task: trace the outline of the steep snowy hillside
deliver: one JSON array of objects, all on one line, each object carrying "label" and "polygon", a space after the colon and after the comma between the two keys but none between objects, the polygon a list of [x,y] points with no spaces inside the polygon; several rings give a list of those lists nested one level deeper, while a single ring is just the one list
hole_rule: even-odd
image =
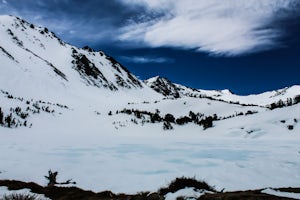
[{"label": "steep snowy hillside", "polygon": [[195,89],[191,88],[178,84],[173,83],[168,79],[157,76],[144,81],[148,86],[152,88],[157,92],[162,94],[166,97],[172,97],[176,98],[181,97],[207,98],[217,100],[219,100],[231,103],[249,105],[255,105],[260,106],[269,107],[273,104],[283,104],[287,105],[295,103],[292,101],[300,97],[300,86],[296,85],[291,87],[286,88],[255,95],[241,96],[233,94],[230,90],[209,90]]},{"label": "steep snowy hillside", "polygon": [[88,93],[104,93],[108,91],[125,91],[127,94],[134,90],[145,95],[152,93],[147,87],[124,67],[111,57],[101,51],[97,52],[88,47],[78,48],[65,43],[58,38],[46,28],[38,27],[19,18],[10,16],[0,16],[0,61],[1,59],[0,89],[6,91],[15,95],[30,98],[36,98],[55,101],[62,100],[60,97],[68,98],[68,95],[81,93],[88,90],[87,94],[81,94],[82,96],[87,95],[92,95]]}]

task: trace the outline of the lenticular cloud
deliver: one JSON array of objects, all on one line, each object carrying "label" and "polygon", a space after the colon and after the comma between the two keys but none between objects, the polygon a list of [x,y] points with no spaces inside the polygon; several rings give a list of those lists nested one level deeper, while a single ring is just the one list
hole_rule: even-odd
[{"label": "lenticular cloud", "polygon": [[145,12],[137,17],[129,20],[127,25],[122,29],[122,33],[120,39],[124,41],[133,41],[154,47],[166,46],[193,49],[207,52],[211,54],[232,56],[255,52],[277,47],[281,37],[285,35],[281,27],[277,26],[277,22],[295,15],[300,12],[300,2],[297,0],[249,0],[245,1],[233,0],[225,0],[221,1],[217,0],[175,0],[120,0],[128,6],[140,6],[144,8]]}]

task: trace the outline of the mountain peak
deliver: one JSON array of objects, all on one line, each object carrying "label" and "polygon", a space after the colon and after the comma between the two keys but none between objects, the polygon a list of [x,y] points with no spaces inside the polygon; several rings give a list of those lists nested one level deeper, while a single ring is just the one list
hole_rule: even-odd
[{"label": "mountain peak", "polygon": [[224,89],[220,91],[221,93],[229,95],[233,94],[231,90],[227,89]]},{"label": "mountain peak", "polygon": [[2,23],[6,21],[7,21],[16,20],[14,19],[22,20],[20,18],[12,15],[0,15],[0,20]]},{"label": "mountain peak", "polygon": [[[86,46],[79,48],[65,43],[52,32],[45,27],[40,27],[30,23],[18,17],[3,15],[0,18],[0,36],[2,39],[0,43],[0,58],[2,62],[0,80],[1,89],[23,95],[34,96],[49,97],[52,89],[52,93],[65,93],[66,90],[75,92],[79,90],[84,91],[86,87],[94,87],[102,90],[119,91],[140,90],[144,88],[145,84],[132,74],[125,67],[112,57],[107,55],[101,51],[97,52],[90,47]],[[9,78],[11,74],[15,74],[17,78]]]},{"label": "mountain peak", "polygon": [[171,81],[166,78],[163,78],[159,76],[156,76],[147,80],[145,80],[145,82],[149,87],[153,89],[157,92],[162,94],[163,95],[167,97],[172,97],[176,98],[180,97],[180,95],[177,88]]},{"label": "mountain peak", "polygon": [[166,78],[162,77],[158,75],[159,76],[155,76],[146,80],[145,81],[145,82],[150,83],[156,82],[159,81],[165,81],[163,80],[168,81],[170,81]]}]

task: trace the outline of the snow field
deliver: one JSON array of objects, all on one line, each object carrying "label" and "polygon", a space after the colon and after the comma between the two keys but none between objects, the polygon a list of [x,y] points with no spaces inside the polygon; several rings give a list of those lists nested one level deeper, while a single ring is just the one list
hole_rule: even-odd
[{"label": "snow field", "polygon": [[0,148],[1,170],[0,179],[16,179],[26,181],[33,181],[46,186],[44,176],[50,168],[59,172],[58,180],[72,179],[77,182],[77,186],[95,191],[110,190],[114,192],[122,192],[131,193],[148,190],[155,191],[160,187],[166,185],[175,178],[182,176],[195,177],[205,181],[219,189],[225,188],[225,191],[247,189],[254,189],[268,187],[277,187],[298,186],[300,178],[299,168],[300,164],[299,142],[294,140],[250,139],[224,139],[202,137],[202,135],[190,134],[186,132],[166,134],[161,135],[148,133],[126,133],[122,132],[113,134],[104,132],[92,133],[88,132],[78,133],[74,130],[73,134],[47,133],[48,132],[31,134],[27,132],[13,131],[1,134]]}]

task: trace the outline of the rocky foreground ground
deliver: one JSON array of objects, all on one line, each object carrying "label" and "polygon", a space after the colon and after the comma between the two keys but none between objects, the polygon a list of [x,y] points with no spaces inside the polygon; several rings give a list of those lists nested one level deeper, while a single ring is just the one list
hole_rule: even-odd
[{"label": "rocky foreground ground", "polygon": [[[84,190],[77,187],[47,186],[45,187],[32,182],[25,182],[14,180],[0,180],[0,187],[3,186],[7,187],[8,190],[12,190],[29,189],[32,193],[39,194],[43,194],[44,196],[53,200],[70,200],[68,199],[77,200],[148,200],[165,200],[167,194],[174,193],[182,189],[187,188],[193,188],[199,191],[203,191],[204,194],[199,197],[198,200],[235,200],[239,199],[248,200],[286,200],[294,198],[282,197],[264,193],[263,192],[264,189],[243,191],[226,192],[220,191],[216,191],[215,189],[204,182],[193,179],[187,178],[181,177],[183,178],[178,178],[171,182],[167,187],[161,188],[156,192],[141,192],[137,194],[116,194],[110,191],[105,191],[97,193],[90,191]],[[300,188],[273,188],[272,190],[279,192],[287,193],[300,194]],[[10,199],[25,200],[32,200],[29,198],[23,198],[18,197]],[[175,198],[178,200],[183,200],[189,198],[182,196],[180,196]],[[6,200],[10,198],[1,197]]]}]

